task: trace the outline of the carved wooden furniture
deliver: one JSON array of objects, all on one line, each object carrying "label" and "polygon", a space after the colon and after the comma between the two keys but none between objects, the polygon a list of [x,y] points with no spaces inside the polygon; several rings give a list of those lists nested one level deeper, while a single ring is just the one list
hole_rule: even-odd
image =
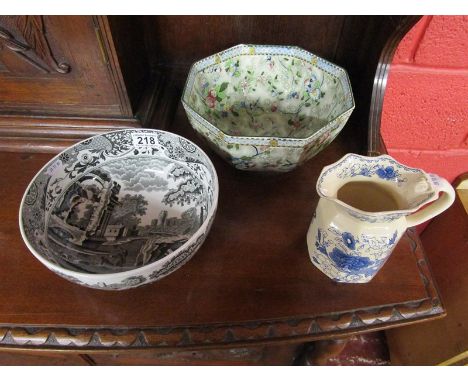
[{"label": "carved wooden furniture", "polygon": [[[318,199],[315,190],[315,182],[323,166],[333,162],[348,152],[366,152],[367,128],[370,106],[377,110],[381,106],[386,70],[380,70],[374,86],[374,77],[378,62],[382,67],[392,56],[380,53],[391,50],[417,18],[369,17],[257,17],[172,17],[158,16],[140,18],[152,82],[143,93],[143,113],[118,117],[127,122],[137,120],[145,126],[170,130],[197,142],[212,158],[220,179],[220,196],[217,215],[207,240],[193,259],[178,271],[155,283],[137,289],[118,292],[91,290],[68,282],[48,271],[29,253],[20,237],[17,220],[20,199],[30,179],[52,156],[33,146],[17,145],[0,153],[2,215],[0,229],[0,363],[38,364],[264,364],[323,363],[326,351],[339,351],[348,336],[439,318],[445,314],[417,235],[411,230],[402,238],[390,260],[370,284],[338,285],[310,264],[306,246],[305,235]],[[237,171],[219,158],[196,137],[179,102],[180,92],[190,65],[197,59],[241,42],[299,45],[345,67],[349,72],[356,101],[356,109],[344,130],[334,143],[306,165],[288,174],[269,176]],[[103,115],[92,115],[90,129],[81,118],[75,127],[66,127],[70,117],[57,114],[53,132],[63,131],[64,142],[46,147],[50,151],[108,126]],[[35,123],[38,118],[9,116],[0,121],[2,136],[27,139],[37,143],[42,136],[41,128],[29,126],[28,118]],[[128,40],[121,28],[111,28],[114,46],[124,46]],[[372,152],[381,151],[376,118],[369,124],[373,133]],[[57,63],[68,63],[73,71],[74,62],[62,51],[54,56]],[[111,19],[110,25],[133,25],[133,19],[122,18]],[[117,54],[119,64],[132,61]],[[317,340],[328,340],[319,346],[312,345]],[[11,124],[3,121],[13,118]]]},{"label": "carved wooden furniture", "polygon": [[[110,19],[102,16],[0,16],[0,149],[11,151],[56,151],[69,145],[76,137],[99,133],[103,128],[108,130],[123,127],[138,127],[140,123],[136,115],[140,108],[144,81],[148,81],[149,69],[145,62],[145,50],[140,48],[141,34],[138,29],[138,18],[123,19],[119,18]],[[113,36],[119,37],[118,43],[114,43]],[[126,60],[132,60],[132,66],[128,65]],[[130,44],[129,39],[135,40]]]},{"label": "carved wooden furniture", "polygon": [[[467,187],[463,190],[457,190],[457,197],[453,206],[447,213],[435,218],[421,235],[421,239],[427,251],[428,258],[436,280],[439,286],[443,304],[447,312],[447,316],[440,320],[415,326],[393,329],[386,332],[392,364],[399,365],[434,365],[438,364],[453,365],[468,365],[468,329],[466,325],[468,321],[468,275],[466,271],[468,261],[466,255],[468,251],[468,202]],[[462,179],[468,180],[468,173],[454,182],[455,188]],[[465,192],[465,207],[462,201]]]}]

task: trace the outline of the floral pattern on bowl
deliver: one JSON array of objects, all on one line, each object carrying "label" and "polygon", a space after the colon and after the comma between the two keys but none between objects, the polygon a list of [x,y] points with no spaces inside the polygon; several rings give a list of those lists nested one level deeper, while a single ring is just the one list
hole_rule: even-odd
[{"label": "floral pattern on bowl", "polygon": [[314,156],[333,140],[343,127],[355,106],[348,77],[344,70],[298,47],[282,46],[240,45],[204,59],[194,64],[189,74],[182,99],[183,104],[193,128],[204,137],[217,152],[239,169],[288,171]]}]

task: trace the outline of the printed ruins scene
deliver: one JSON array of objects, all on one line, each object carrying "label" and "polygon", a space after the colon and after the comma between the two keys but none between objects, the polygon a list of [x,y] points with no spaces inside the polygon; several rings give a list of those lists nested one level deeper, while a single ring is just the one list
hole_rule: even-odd
[{"label": "printed ruins scene", "polygon": [[208,202],[202,182],[186,167],[160,158],[140,157],[122,159],[110,162],[83,175],[64,192],[54,207],[48,223],[47,238],[57,262],[74,270],[95,273],[107,273],[120,272],[150,263],[167,256],[186,242],[201,225],[206,218]]}]

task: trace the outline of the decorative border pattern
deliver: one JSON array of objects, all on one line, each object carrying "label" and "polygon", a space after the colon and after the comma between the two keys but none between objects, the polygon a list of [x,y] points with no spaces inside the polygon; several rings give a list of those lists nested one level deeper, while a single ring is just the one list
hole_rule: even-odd
[{"label": "decorative border pattern", "polygon": [[34,67],[45,73],[56,72],[63,74],[68,74],[71,70],[71,66],[65,62],[59,62],[55,57],[49,43],[45,23],[44,16],[36,15],[34,16],[28,15],[26,16],[1,16],[0,20],[6,24],[15,26],[26,43],[24,44],[14,37],[12,33],[4,28],[0,27],[0,42],[8,49],[16,54]]},{"label": "decorative border pattern", "polygon": [[136,349],[225,346],[283,340],[310,341],[360,331],[381,329],[396,323],[402,325],[417,321],[431,319],[445,314],[436,287],[433,282],[427,262],[418,238],[413,230],[408,230],[403,239],[408,240],[417,264],[421,279],[425,287],[427,297],[421,300],[392,305],[379,306],[296,319],[269,320],[230,324],[172,327],[138,328],[73,328],[34,326],[0,326],[0,347],[44,348],[62,350],[110,350]]},{"label": "decorative border pattern", "polygon": [[[239,143],[239,138],[247,144],[259,145],[263,144],[268,145],[272,139],[278,140],[278,146],[297,147],[301,147],[313,141],[318,136],[323,133],[323,129],[329,125],[336,123],[337,120],[346,120],[354,109],[355,104],[350,85],[350,81],[346,71],[342,68],[323,59],[301,48],[294,46],[266,45],[254,45],[240,44],[216,54],[212,55],[194,63],[190,69],[189,73],[182,96],[182,102],[184,107],[190,114],[195,119],[214,134],[221,134],[225,140],[231,143]],[[196,74],[200,71],[214,65],[216,65],[230,58],[245,55],[254,55],[278,55],[292,57],[311,63],[321,70],[326,72],[340,81],[347,100],[349,102],[347,110],[309,137],[301,139],[300,138],[254,137],[237,137],[228,135],[224,133],[207,120],[200,116],[190,107],[187,100],[189,91],[192,89],[195,79]]]},{"label": "decorative border pattern", "polygon": [[[385,154],[377,156],[368,157],[356,154],[347,154],[336,162],[323,168],[316,185],[316,190],[320,197],[329,198],[323,192],[323,186],[329,176],[340,178],[351,178],[357,176],[366,177],[379,179],[395,182],[399,188],[407,182],[406,173],[420,174],[427,181],[428,185],[433,185],[435,179],[433,174],[427,174],[423,170],[407,166],[397,161],[393,158]],[[371,223],[382,222],[389,222],[410,214],[415,211],[426,203],[435,199],[436,195],[432,186],[428,191],[415,198],[411,202],[408,207],[392,213],[378,212],[367,212],[361,211],[338,201],[346,210],[352,216],[360,220]]]}]

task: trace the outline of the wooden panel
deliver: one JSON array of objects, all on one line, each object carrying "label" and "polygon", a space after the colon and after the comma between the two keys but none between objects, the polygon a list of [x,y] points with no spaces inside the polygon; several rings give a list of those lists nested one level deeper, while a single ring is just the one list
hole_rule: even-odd
[{"label": "wooden panel", "polygon": [[249,346],[237,348],[223,349],[193,350],[161,351],[127,351],[118,353],[112,352],[90,354],[90,357],[96,365],[204,365],[218,365],[245,366],[292,365],[302,348],[302,345],[279,345],[277,346]]},{"label": "wooden panel", "polygon": [[182,67],[186,71],[194,61],[241,43],[260,44],[298,45],[330,60],[334,60],[336,47],[339,40],[344,17],[340,16],[210,16],[157,16],[146,19],[149,41],[152,62],[158,65],[166,65],[172,67]]},{"label": "wooden panel", "polygon": [[0,75],[0,113],[12,113],[50,115],[119,116],[132,116],[125,94],[125,88],[121,81],[119,69],[115,62],[115,54],[107,39],[106,20],[102,18],[89,16],[1,16],[0,21],[0,43],[4,47],[0,51],[0,60],[5,69]]},{"label": "wooden panel", "polygon": [[145,90],[152,86],[150,83],[151,78],[151,70],[148,58],[148,52],[145,45],[145,37],[144,22],[145,16],[107,16],[111,33],[111,38],[117,54],[119,66],[121,71],[132,109],[134,113],[139,109],[142,97]]},{"label": "wooden panel", "polygon": [[96,119],[86,118],[32,117],[8,115],[9,116],[0,116],[0,151],[11,152],[28,152],[57,153],[74,144],[78,141],[94,135],[124,128],[134,128],[141,127],[139,121],[132,119]]},{"label": "wooden panel", "polygon": [[90,361],[87,357],[76,354],[74,354],[34,351],[16,351],[0,350],[0,366],[75,366],[83,366],[90,365]]},{"label": "wooden panel", "polygon": [[139,104],[137,116],[133,118],[95,118],[73,117],[55,117],[12,115],[0,115],[0,151],[15,152],[28,152],[57,153],[79,141],[93,135],[124,128],[137,128],[141,127],[167,130],[172,122],[179,102],[179,94],[170,81],[165,76],[154,76],[147,84],[147,89],[142,95]]}]

